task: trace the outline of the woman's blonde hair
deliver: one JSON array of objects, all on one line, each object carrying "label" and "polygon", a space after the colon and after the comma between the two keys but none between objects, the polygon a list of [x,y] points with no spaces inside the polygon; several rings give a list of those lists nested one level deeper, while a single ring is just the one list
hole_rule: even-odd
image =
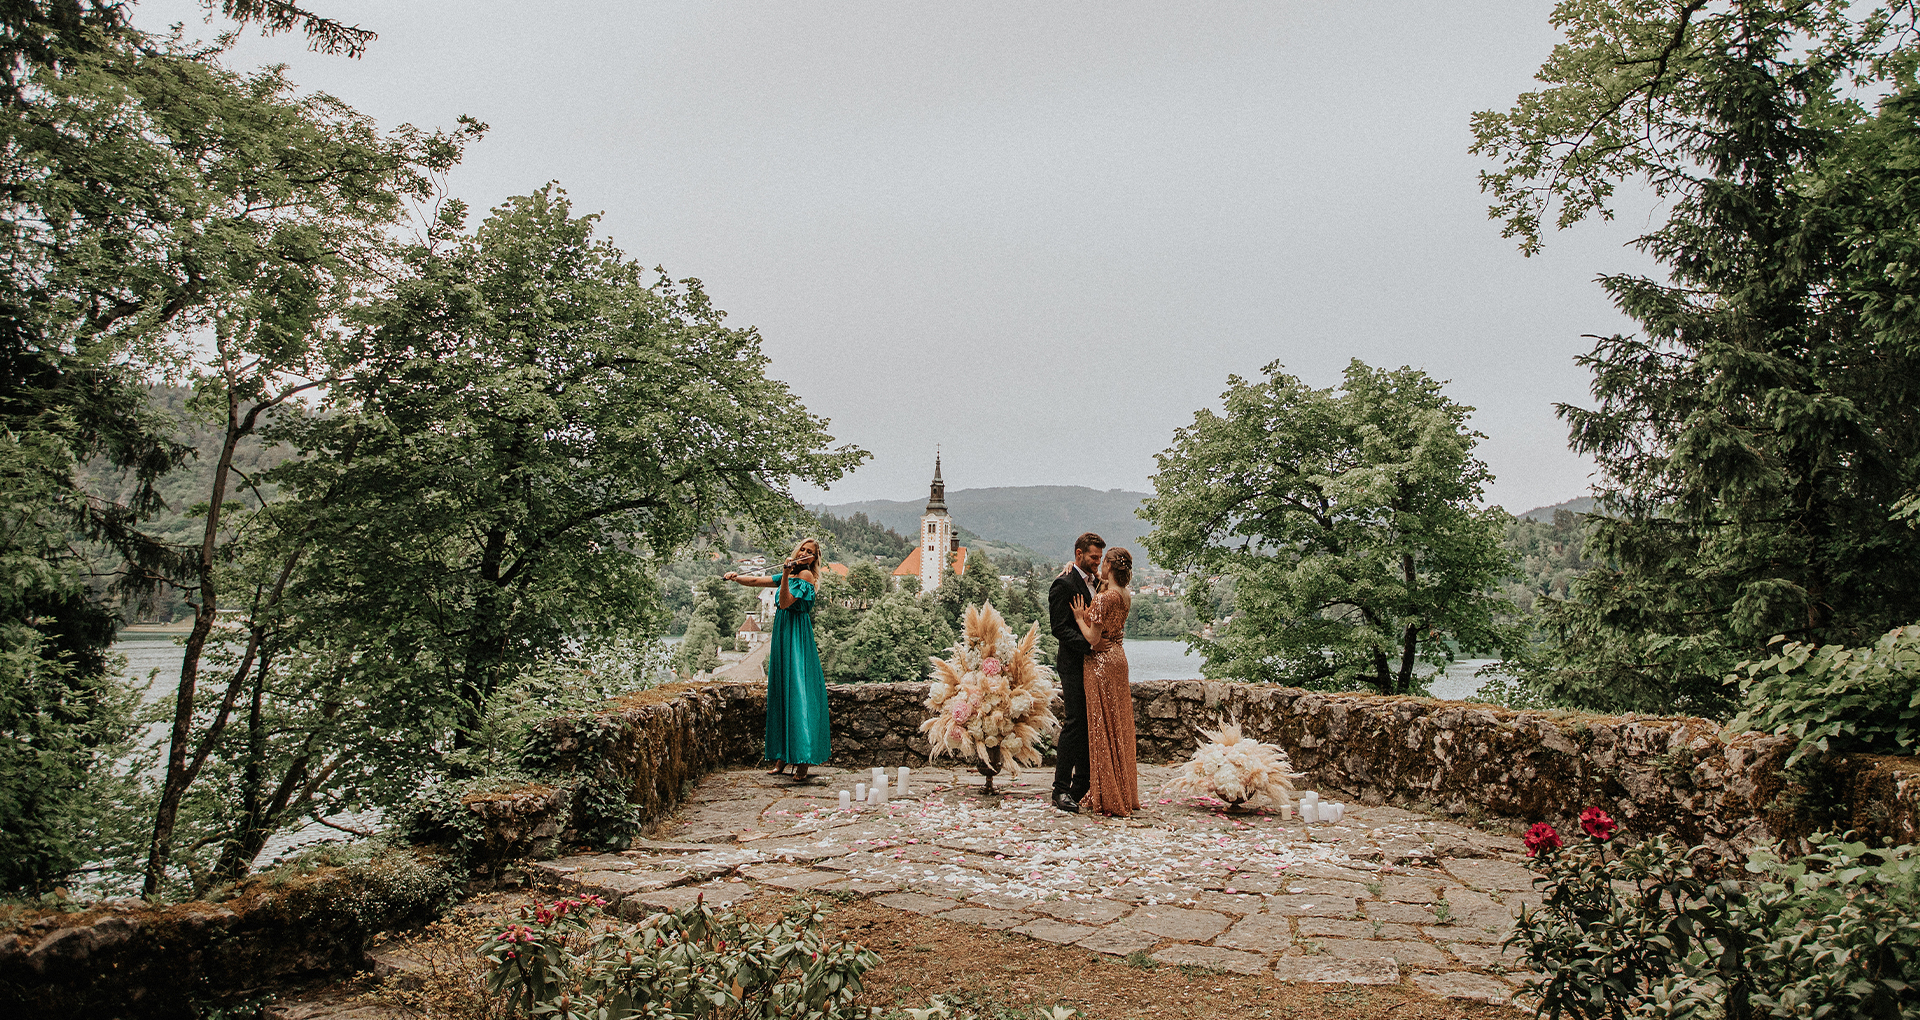
[{"label": "woman's blonde hair", "polygon": [[811,548],[813,559],[809,567],[817,573],[822,565],[821,563],[822,551],[820,545],[815,539],[808,537],[801,540],[795,547],[794,551],[796,555],[804,548]]}]

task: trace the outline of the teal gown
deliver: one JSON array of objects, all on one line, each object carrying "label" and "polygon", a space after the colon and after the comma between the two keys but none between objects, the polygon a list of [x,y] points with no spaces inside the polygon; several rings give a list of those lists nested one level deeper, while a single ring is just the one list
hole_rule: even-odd
[{"label": "teal gown", "polygon": [[796,577],[787,581],[793,600],[789,606],[776,611],[768,667],[768,688],[766,702],[765,758],[799,765],[827,762],[831,753],[827,694],[813,627],[812,612],[816,595],[813,584]]}]

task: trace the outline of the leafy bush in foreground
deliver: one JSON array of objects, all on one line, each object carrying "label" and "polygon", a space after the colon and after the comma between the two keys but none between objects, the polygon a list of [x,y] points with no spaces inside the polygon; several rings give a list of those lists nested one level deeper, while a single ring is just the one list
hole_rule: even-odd
[{"label": "leafy bush in foreground", "polygon": [[1910,980],[1920,967],[1920,857],[1913,847],[1878,849],[1829,838],[1804,857],[1787,862],[1768,850],[1752,854],[1745,866],[1747,880],[1710,880],[1689,864],[1689,852],[1661,835],[1624,848],[1610,845],[1615,823],[1591,807],[1581,818],[1588,838],[1567,848],[1550,825],[1535,825],[1526,840],[1545,902],[1523,913],[1507,943],[1522,949],[1525,966],[1547,976],[1528,985],[1540,1013],[1550,1018],[1662,1017],[1677,1020],[1750,1020],[1778,1017],[1852,1018],[1886,1020],[1920,1018],[1920,1000]]},{"label": "leafy bush in foreground", "polygon": [[521,923],[508,926],[482,946],[488,992],[505,997],[508,1013],[566,1020],[627,1020],[631,1018],[697,1018],[719,1020],[778,1017],[799,1020],[832,1020],[853,1015],[851,1003],[862,987],[862,975],[880,962],[879,956],[852,943],[822,941],[817,930],[823,915],[817,908],[804,908],[766,926],[699,903],[675,912],[656,914],[633,926],[595,932],[591,922],[605,902],[590,896],[556,902],[525,912]]},{"label": "leafy bush in foreground", "polygon": [[1920,742],[1920,623],[1892,629],[1870,647],[1818,646],[1774,638],[1777,649],[1771,658],[1738,666],[1744,709],[1729,725],[1735,731],[1750,729],[1797,737],[1800,743],[1788,761],[1789,767],[1812,752],[1911,754]]}]

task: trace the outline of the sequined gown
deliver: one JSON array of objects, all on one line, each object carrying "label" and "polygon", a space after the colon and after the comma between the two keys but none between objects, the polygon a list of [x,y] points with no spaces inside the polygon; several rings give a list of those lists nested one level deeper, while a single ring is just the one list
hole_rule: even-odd
[{"label": "sequined gown", "polygon": [[1085,683],[1091,785],[1087,796],[1080,800],[1083,810],[1118,816],[1128,815],[1140,807],[1136,758],[1137,746],[1129,680],[1129,668],[1123,641],[1127,610],[1122,591],[1113,588],[1097,594],[1092,603],[1094,625],[1114,644],[1105,651],[1091,654],[1086,658]]},{"label": "sequined gown", "polygon": [[827,694],[814,632],[812,612],[816,595],[813,584],[796,577],[788,581],[793,599],[789,607],[777,609],[767,670],[768,682],[764,756],[769,760],[798,764],[820,764],[831,756]]}]

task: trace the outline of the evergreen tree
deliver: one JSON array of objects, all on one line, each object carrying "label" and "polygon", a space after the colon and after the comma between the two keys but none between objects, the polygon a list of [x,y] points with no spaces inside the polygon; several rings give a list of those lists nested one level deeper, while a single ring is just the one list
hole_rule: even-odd
[{"label": "evergreen tree", "polygon": [[[1510,112],[1476,117],[1477,149],[1505,165],[1484,178],[1511,233],[1536,250],[1542,216],[1557,204],[1562,227],[1604,208],[1617,182],[1639,177],[1671,201],[1666,221],[1638,242],[1666,268],[1666,280],[1618,274],[1601,282],[1642,333],[1602,338],[1580,362],[1593,372],[1594,407],[1561,407],[1577,450],[1594,458],[1603,473],[1588,555],[1601,563],[1580,577],[1566,600],[1544,600],[1542,619],[1557,643],[1530,671],[1534,686],[1554,698],[1598,709],[1725,714],[1737,692],[1725,679],[1739,660],[1758,657],[1775,634],[1811,643],[1862,644],[1913,616],[1920,601],[1920,535],[1889,517],[1920,478],[1920,347],[1904,268],[1920,218],[1912,192],[1916,99],[1908,37],[1888,33],[1887,13],[1836,2],[1663,3],[1634,6],[1563,2],[1554,17],[1569,37],[1540,71],[1551,89],[1527,96]],[[1873,113],[1854,99],[1863,90],[1886,92]]]}]

